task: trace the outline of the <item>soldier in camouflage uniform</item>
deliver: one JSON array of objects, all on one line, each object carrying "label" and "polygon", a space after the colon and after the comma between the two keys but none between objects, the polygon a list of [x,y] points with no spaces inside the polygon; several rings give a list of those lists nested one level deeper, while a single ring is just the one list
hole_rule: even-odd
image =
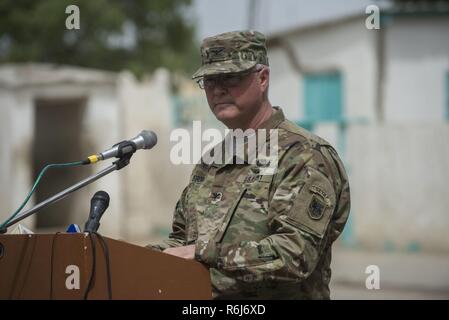
[{"label": "soldier in camouflage uniform", "polygon": [[[271,107],[267,96],[269,75],[268,61],[264,35],[251,31],[226,33],[205,39],[201,47],[202,66],[193,76],[206,91],[209,104],[216,117],[231,128],[276,129],[278,134],[277,149],[277,167],[274,174],[264,174],[270,160],[260,159],[254,163],[206,163],[202,160],[194,169],[189,182],[176,205],[173,222],[173,230],[168,239],[150,247],[186,258],[193,258],[209,266],[214,298],[308,299],[330,299],[329,284],[331,276],[331,246],[341,233],[347,220],[350,207],[350,197],[348,179],[342,163],[333,147],[327,142],[286,119],[280,107]],[[248,91],[253,100],[244,98]]]}]

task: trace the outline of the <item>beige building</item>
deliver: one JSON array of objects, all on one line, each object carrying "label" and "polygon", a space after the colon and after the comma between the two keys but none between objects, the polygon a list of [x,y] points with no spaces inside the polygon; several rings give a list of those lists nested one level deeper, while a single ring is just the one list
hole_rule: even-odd
[{"label": "beige building", "polygon": [[289,118],[323,136],[337,148],[344,160],[349,173],[352,198],[351,218],[342,239],[345,244],[361,248],[400,251],[449,252],[449,171],[447,165],[449,161],[449,36],[449,11],[409,12],[396,13],[382,12],[380,30],[368,30],[365,24],[368,15],[361,14],[324,22],[270,35],[270,50],[271,78],[270,95],[272,103],[281,105]]},{"label": "beige building", "polygon": [[[90,199],[97,190],[105,190],[111,196],[110,205],[102,219],[100,232],[111,237],[139,241],[144,241],[159,235],[162,229],[166,233],[177,196],[181,192],[184,182],[178,176],[187,176],[190,168],[171,166],[169,159],[169,137],[172,116],[169,76],[165,70],[159,70],[150,78],[138,83],[131,74],[124,72],[120,74],[88,69],[42,64],[24,64],[20,65],[4,65],[0,67],[0,177],[0,217],[2,221],[17,209],[28,193],[36,176],[46,164],[77,161],[91,154],[100,152],[120,141],[134,137],[143,129],[153,130],[158,136],[158,145],[151,150],[137,152],[131,160],[131,164],[120,171],[116,171],[54,204],[45,208],[35,215],[24,220],[23,224],[35,231],[44,232],[64,231],[70,223],[78,223],[82,228],[89,213]],[[49,170],[42,180],[26,209],[109,165],[111,160],[89,166]]]}]

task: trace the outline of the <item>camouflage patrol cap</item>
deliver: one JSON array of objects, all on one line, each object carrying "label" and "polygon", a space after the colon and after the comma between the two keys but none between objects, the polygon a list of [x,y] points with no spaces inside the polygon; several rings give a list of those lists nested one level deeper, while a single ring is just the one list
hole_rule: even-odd
[{"label": "camouflage patrol cap", "polygon": [[205,38],[201,46],[201,50],[202,66],[193,74],[192,79],[206,76],[219,74],[241,72],[252,68],[257,64],[261,64],[268,65],[267,51],[265,41],[265,37],[261,32],[249,31],[236,31],[224,33],[211,37]]}]

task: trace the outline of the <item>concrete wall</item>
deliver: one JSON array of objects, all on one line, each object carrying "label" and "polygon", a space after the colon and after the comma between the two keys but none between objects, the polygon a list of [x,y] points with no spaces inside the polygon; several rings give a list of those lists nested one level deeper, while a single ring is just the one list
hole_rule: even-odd
[{"label": "concrete wall", "polygon": [[447,231],[449,226],[449,156],[449,123],[416,126],[412,124],[392,125],[351,126],[348,136],[347,163],[350,168],[350,181],[352,201],[351,213],[354,233],[359,246],[369,248],[408,251],[449,252],[449,235]]},{"label": "concrete wall", "polygon": [[[28,100],[15,95],[5,87],[0,90],[0,111],[2,116],[0,118],[0,173],[1,177],[0,192],[0,216],[2,220],[6,219],[13,211],[15,211],[29,191],[31,183],[31,168],[29,164],[32,136],[32,122],[33,112]],[[33,224],[33,218],[30,218],[24,225],[31,227]]]},{"label": "concrete wall", "polygon": [[449,72],[449,20],[447,16],[440,17],[434,16],[432,17],[416,17],[412,18],[394,17],[388,20],[386,38],[385,110],[386,121],[393,123],[432,123],[445,121],[445,115],[447,94],[445,85],[446,77]]},{"label": "concrete wall", "polygon": [[171,163],[169,158],[171,145],[169,138],[172,125],[172,105],[168,72],[164,70],[158,70],[151,79],[146,79],[140,83],[135,80],[133,76],[125,73],[120,76],[118,95],[121,110],[123,125],[122,129],[125,137],[132,137],[144,129],[154,130],[158,137],[158,143],[153,149],[146,151],[140,151],[133,156],[131,165],[123,170],[123,194],[125,205],[123,232],[122,236],[130,240],[145,241],[152,239],[166,237],[170,227],[176,202],[188,182],[192,166],[176,166]]},{"label": "concrete wall", "polygon": [[[314,131],[335,146],[344,160],[349,175],[352,195],[351,220],[346,228],[348,243],[368,249],[449,252],[449,239],[446,232],[449,227],[449,197],[448,144],[449,132],[444,113],[447,93],[445,87],[445,79],[449,70],[448,18],[429,17],[409,18],[395,17],[384,26],[385,42],[385,57],[383,89],[384,124],[376,122],[379,62],[377,55],[377,31],[366,30],[363,19],[350,19],[337,23],[293,31],[279,36],[294,48],[296,57],[303,67],[309,70],[339,70],[343,76],[343,108],[349,124],[343,149],[338,142],[338,130],[335,124],[325,123],[318,125]],[[281,105],[291,120],[299,120],[303,117],[304,103],[302,88],[302,76],[295,72],[284,50],[280,47],[273,47],[270,51],[271,75],[270,98],[273,105]],[[357,124],[359,119],[366,121],[365,125]]]}]

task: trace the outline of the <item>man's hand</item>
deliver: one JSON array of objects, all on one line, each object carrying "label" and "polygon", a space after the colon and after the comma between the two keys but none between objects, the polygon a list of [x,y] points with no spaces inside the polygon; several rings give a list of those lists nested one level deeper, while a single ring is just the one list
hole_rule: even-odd
[{"label": "man's hand", "polygon": [[178,247],[168,248],[163,251],[165,253],[176,256],[186,259],[190,259],[193,260],[195,255],[195,246],[194,244],[192,245]]}]

